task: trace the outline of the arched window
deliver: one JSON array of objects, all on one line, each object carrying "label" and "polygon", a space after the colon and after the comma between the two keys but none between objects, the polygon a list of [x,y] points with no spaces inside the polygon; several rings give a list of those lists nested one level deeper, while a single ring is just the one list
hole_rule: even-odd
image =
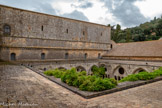
[{"label": "arched window", "polygon": [[41,58],[42,60],[45,59],[45,53],[41,53]]},{"label": "arched window", "polygon": [[77,66],[79,67],[76,67],[77,72],[80,72],[85,71],[87,70],[83,67],[81,66]]},{"label": "arched window", "polygon": [[69,54],[67,53],[65,53],[65,59],[68,59]]},{"label": "arched window", "polygon": [[16,54],[15,53],[11,53],[10,57],[11,55],[11,60],[14,61],[16,60]]},{"label": "arched window", "polygon": [[4,25],[4,34],[10,34],[11,32],[11,27],[8,25]]}]

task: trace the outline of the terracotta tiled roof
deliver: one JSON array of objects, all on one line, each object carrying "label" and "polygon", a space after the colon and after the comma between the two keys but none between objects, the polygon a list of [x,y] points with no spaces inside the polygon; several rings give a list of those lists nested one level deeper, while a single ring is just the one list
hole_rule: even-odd
[{"label": "terracotta tiled roof", "polygon": [[116,44],[118,45],[106,54],[102,56],[104,57],[111,56],[118,56],[123,57],[121,56],[125,57],[123,56],[131,57],[129,56],[138,57],[162,57],[162,40],[157,40],[155,41],[150,41],[140,42],[124,43]]}]

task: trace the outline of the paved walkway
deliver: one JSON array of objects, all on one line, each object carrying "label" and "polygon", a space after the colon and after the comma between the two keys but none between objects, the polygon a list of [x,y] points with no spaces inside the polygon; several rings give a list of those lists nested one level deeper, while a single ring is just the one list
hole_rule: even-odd
[{"label": "paved walkway", "polygon": [[9,107],[10,108],[162,108],[162,81],[157,82],[142,86],[122,91],[102,96],[91,99],[85,99],[62,87],[48,80],[34,72],[24,67],[20,66],[13,66],[9,65],[11,66],[0,66],[0,104],[0,108],[5,107],[1,105],[5,105],[6,107],[5,108]]}]

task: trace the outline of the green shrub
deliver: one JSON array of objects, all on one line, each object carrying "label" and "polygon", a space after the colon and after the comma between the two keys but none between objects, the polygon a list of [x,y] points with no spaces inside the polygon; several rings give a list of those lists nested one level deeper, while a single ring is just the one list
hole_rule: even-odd
[{"label": "green shrub", "polygon": [[81,76],[77,77],[77,79],[73,82],[73,86],[78,87],[82,84],[83,84],[83,83],[86,79],[86,77],[84,76]]},{"label": "green shrub", "polygon": [[77,73],[79,77],[80,76],[86,76],[86,71],[82,71]]},{"label": "green shrub", "polygon": [[48,76],[53,76],[53,70],[48,70],[43,73]]},{"label": "green shrub", "polygon": [[62,75],[61,80],[62,81],[66,83],[71,86],[73,85],[73,81],[77,80],[77,76],[78,78],[77,73],[75,68],[70,69],[72,70],[68,70]]},{"label": "green shrub", "polygon": [[109,89],[116,87],[116,83],[115,85],[114,82],[111,82],[112,80],[106,78],[104,79],[97,77],[93,77],[94,81],[92,82],[90,77],[87,77],[85,81],[79,86],[79,89],[85,91],[101,91]]},{"label": "green shrub", "polygon": [[118,85],[117,79],[116,81],[114,78],[104,78],[110,81],[111,82],[113,83],[111,84]]},{"label": "green shrub", "polygon": [[111,89],[115,87],[116,87],[117,83],[118,82],[112,79],[108,79],[106,78],[102,80],[102,86],[104,86],[106,91],[106,89]]},{"label": "green shrub", "polygon": [[158,69],[162,71],[162,67],[161,67]]},{"label": "green shrub", "polygon": [[52,75],[58,78],[61,78],[61,81],[68,84],[68,85],[77,87],[81,90],[86,91],[100,91],[109,89],[113,88],[117,85],[117,81],[114,79],[109,79],[107,78],[103,79],[95,75],[91,76],[86,76],[86,72],[84,71],[78,73],[75,68],[70,69],[72,70],[61,70],[57,69],[44,72],[47,75],[53,76]]},{"label": "green shrub", "polygon": [[136,81],[139,80],[136,76],[135,74],[131,74],[133,75],[129,75],[118,82],[132,81]]},{"label": "green shrub", "polygon": [[105,69],[106,68],[102,67],[93,66],[92,69],[93,75],[100,77],[103,77],[101,76],[105,75]]},{"label": "green shrub", "polygon": [[68,75],[70,76],[66,79],[66,83],[71,86],[73,86],[73,82],[78,79],[78,78],[77,74],[72,74],[74,75]]},{"label": "green shrub", "polygon": [[136,74],[136,76],[138,79],[139,80],[148,80],[153,79],[157,76],[155,74],[146,72],[141,72],[138,74]]},{"label": "green shrub", "polygon": [[90,91],[90,89],[89,88],[92,83],[91,81],[86,79],[79,87],[80,90],[85,91]]},{"label": "green shrub", "polygon": [[162,76],[162,68],[159,69],[154,71],[153,73],[157,75],[158,76]]},{"label": "green shrub", "polygon": [[53,70],[48,70],[43,73],[46,75],[51,76],[55,76],[57,78],[61,78],[61,77],[64,73],[64,71],[62,70],[57,69]]},{"label": "green shrub", "polygon": [[53,71],[53,76],[55,76],[57,78],[61,78],[65,71],[66,70],[62,70],[56,69]]},{"label": "green shrub", "polygon": [[120,82],[131,81],[144,80],[150,80],[155,78],[159,76],[162,76],[162,70],[158,69],[160,70],[156,70],[153,72],[148,73],[150,72],[141,72],[137,74],[128,75],[128,76],[119,81]]},{"label": "green shrub", "polygon": [[92,83],[92,86],[91,84],[88,91],[101,91],[106,89],[104,85],[103,87],[103,81],[104,83],[103,79],[99,78],[95,78],[97,79]]}]

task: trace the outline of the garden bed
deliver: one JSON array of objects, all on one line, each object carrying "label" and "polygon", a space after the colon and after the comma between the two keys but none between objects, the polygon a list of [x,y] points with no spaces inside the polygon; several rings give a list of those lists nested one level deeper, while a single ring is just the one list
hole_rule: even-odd
[{"label": "garden bed", "polygon": [[37,71],[31,68],[30,69],[32,70],[44,77],[60,85],[73,92],[87,99],[88,99],[104,95],[120,91],[135,87],[147,84],[158,81],[162,80],[162,76],[156,77],[155,79],[143,81],[144,80],[134,81],[135,82],[129,81],[118,83],[118,85],[114,88],[107,90],[96,92],[83,91],[79,90],[80,89],[73,86],[70,86],[63,82],[62,82],[60,78],[56,78],[53,76],[49,76],[45,75],[42,71]]}]

